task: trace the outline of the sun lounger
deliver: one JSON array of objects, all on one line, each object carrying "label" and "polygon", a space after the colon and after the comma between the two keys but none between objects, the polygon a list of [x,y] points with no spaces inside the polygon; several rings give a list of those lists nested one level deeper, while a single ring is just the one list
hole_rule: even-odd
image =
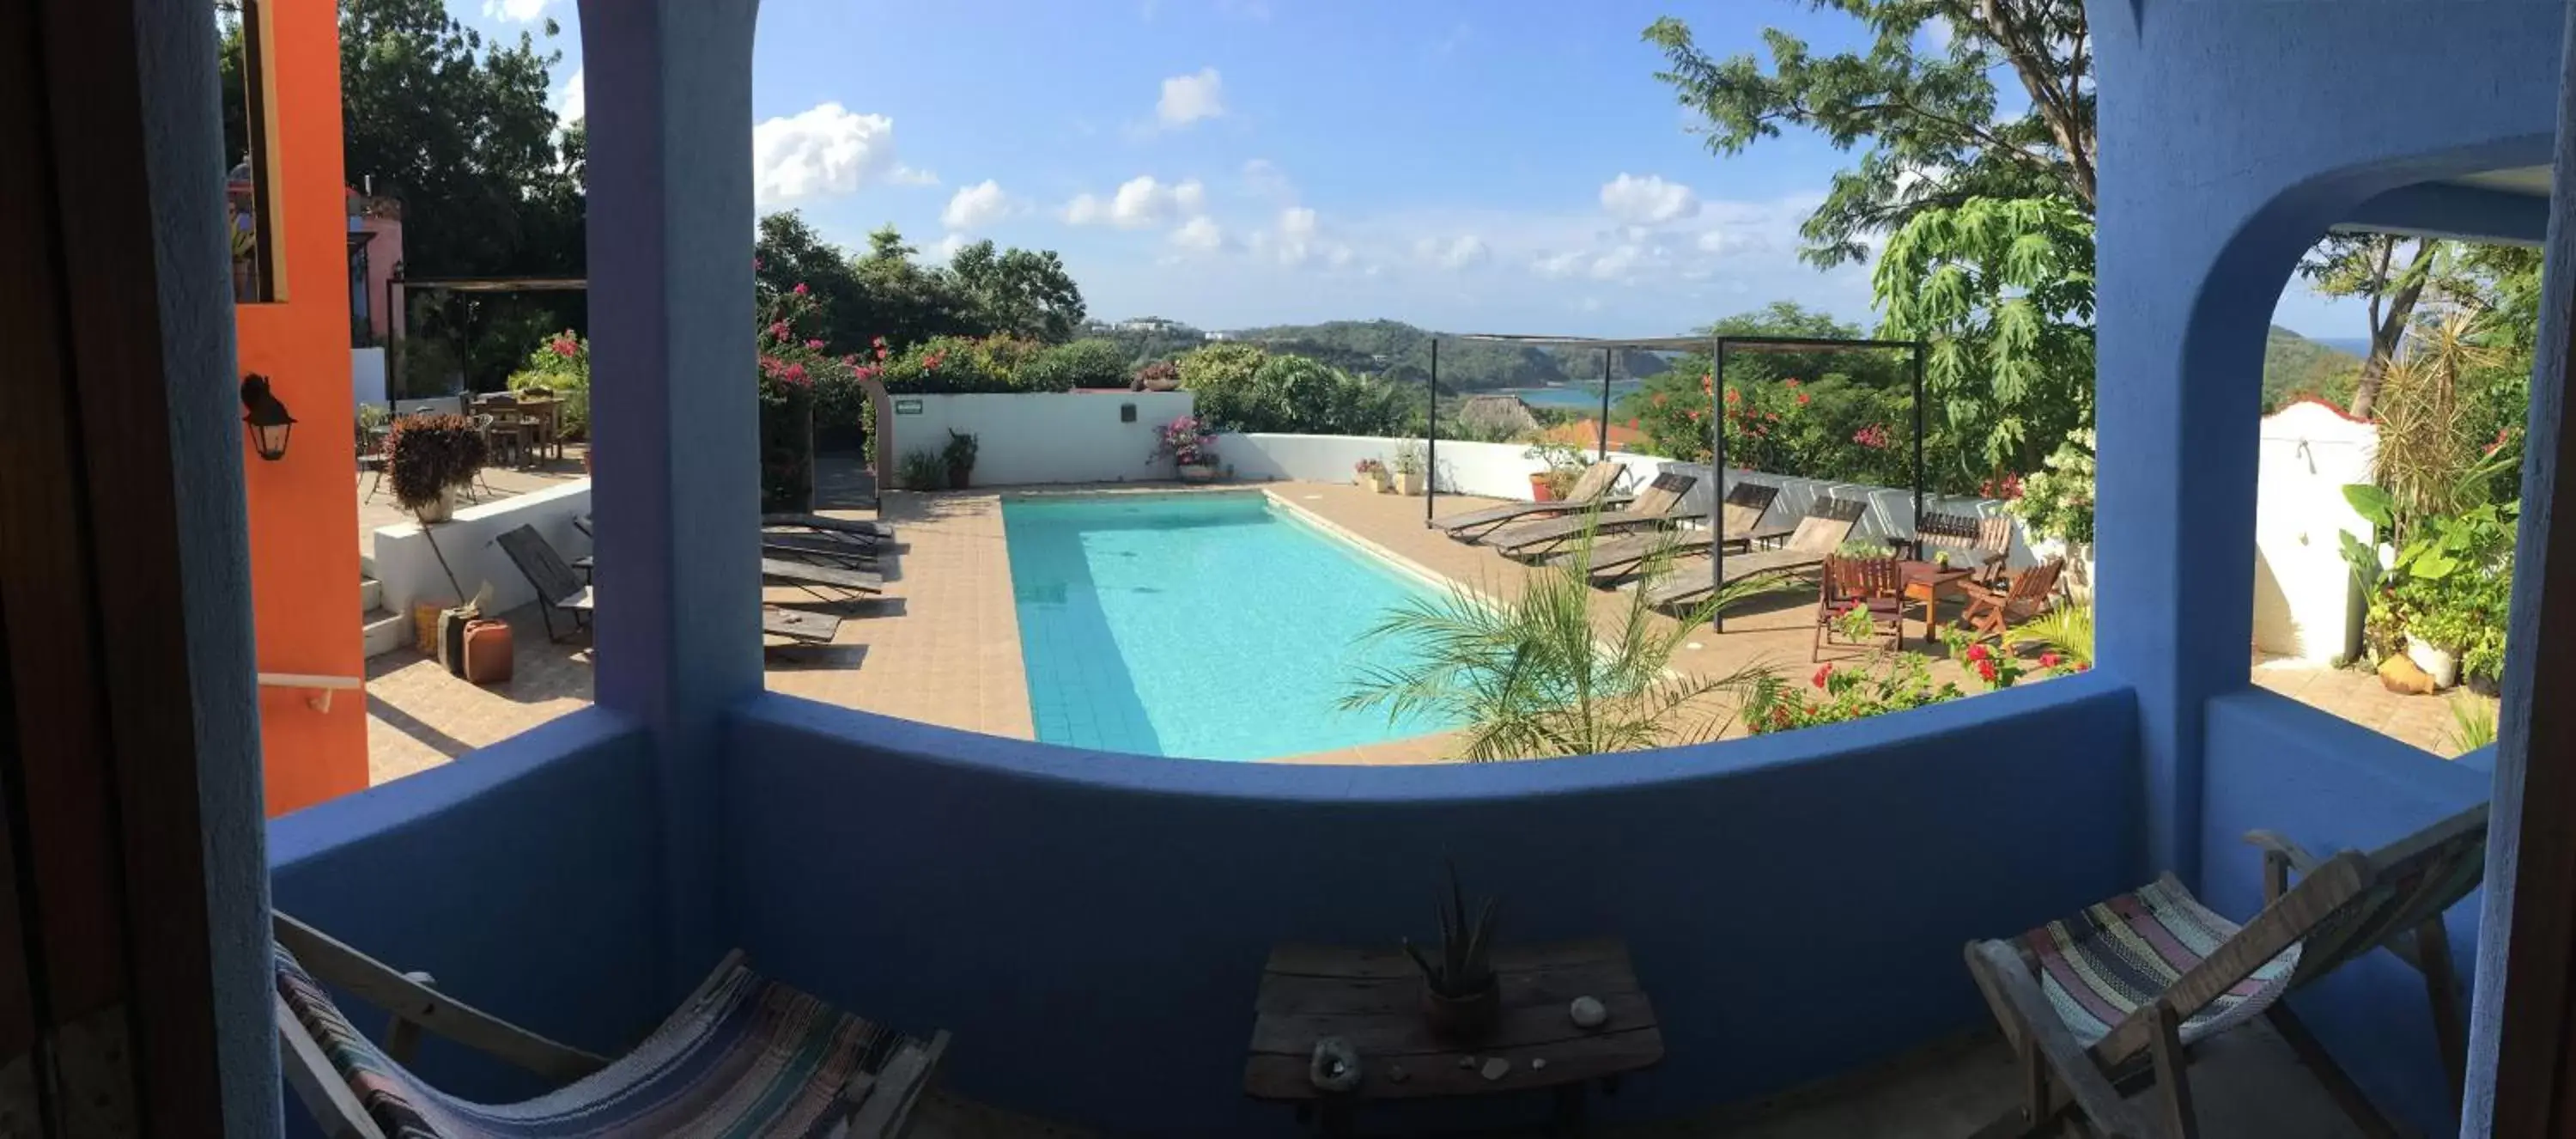
[{"label": "sun lounger", "polygon": [[1616,461],[1603,461],[1590,465],[1562,499],[1556,501],[1510,503],[1435,519],[1432,525],[1456,539],[1472,542],[1502,526],[1521,521],[1558,517],[1599,507],[1625,504],[1629,497],[1611,494],[1626,468]]},{"label": "sun lounger", "polygon": [[807,512],[764,513],[762,520],[763,529],[800,529],[855,538],[868,541],[892,540],[895,536],[894,526],[883,521],[840,519]]},{"label": "sun lounger", "polygon": [[[949,1042],[945,1031],[919,1041],[835,1009],[821,1000],[756,973],[736,950],[653,1032],[623,1057],[609,1059],[556,1042],[447,995],[424,973],[402,973],[282,913],[275,918],[273,1015],[285,1080],[325,1133],[339,1139],[507,1139],[581,1135],[828,1135],[882,1139],[903,1134],[919,1096],[932,1083]],[[557,1089],[518,1103],[477,1103],[437,1090],[408,1068],[424,1030],[534,1073]],[[355,1028],[335,1002],[333,988],[393,1012],[381,1046]]]},{"label": "sun lounger", "polygon": [[[1819,499],[1781,548],[1727,556],[1723,558],[1725,580],[1730,583],[1758,576],[1818,568],[1849,538],[1865,506],[1859,500]],[[1643,585],[1649,603],[1660,608],[1691,603],[1715,591],[1706,567],[1696,562],[1675,568],[1663,579]]]},{"label": "sun lounger", "polygon": [[1659,474],[1648,488],[1620,510],[1587,510],[1573,516],[1521,524],[1498,531],[1485,542],[1510,556],[1534,558],[1544,556],[1588,533],[1599,535],[1668,527],[1680,519],[1683,499],[1697,483],[1698,475],[1669,471]]},{"label": "sun lounger", "polygon": [[[496,540],[537,594],[541,617],[551,641],[560,641],[565,634],[558,634],[551,621],[558,609],[572,615],[571,633],[587,628],[594,608],[593,587],[580,581],[577,573],[532,527],[524,525],[498,535]],[[763,633],[805,643],[829,643],[837,633],[841,619],[828,615],[783,610],[764,606],[762,613]],[[825,567],[802,566],[802,570],[823,571]],[[838,588],[840,583],[815,583]]]},{"label": "sun lounger", "polygon": [[792,560],[764,557],[761,561],[761,572],[765,580],[798,588],[826,602],[856,600],[883,593],[883,577],[877,573]]},{"label": "sun lounger", "polygon": [[[1660,549],[1669,550],[1667,556],[1676,557],[1707,550],[1715,539],[1710,531],[1701,529],[1665,534],[1640,534],[1595,544],[1588,564],[1593,582],[1606,585],[1641,572],[1646,562]],[[1760,523],[1778,493],[1777,486],[1744,480],[1731,489],[1721,507],[1724,543],[1729,550],[1746,549],[1791,537],[1794,526],[1760,527]]]}]

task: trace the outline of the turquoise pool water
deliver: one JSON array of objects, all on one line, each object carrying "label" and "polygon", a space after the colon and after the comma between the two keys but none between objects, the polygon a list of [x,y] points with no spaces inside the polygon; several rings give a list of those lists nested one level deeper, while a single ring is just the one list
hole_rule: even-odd
[{"label": "turquoise pool water", "polygon": [[1368,655],[1401,651],[1384,643],[1359,644],[1362,635],[1396,604],[1434,593],[1419,581],[1277,509],[1261,494],[1206,493],[1174,495],[1126,494],[1004,500],[1003,511],[1031,709],[1040,741],[1097,749],[1206,759],[1247,760],[1296,755],[1439,731],[1450,725],[1420,718],[1391,726],[1382,711],[1346,712],[1335,707]]}]

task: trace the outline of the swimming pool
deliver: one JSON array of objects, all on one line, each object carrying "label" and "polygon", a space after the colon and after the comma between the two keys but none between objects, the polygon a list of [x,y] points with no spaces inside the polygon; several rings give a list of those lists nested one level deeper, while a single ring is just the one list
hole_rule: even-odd
[{"label": "swimming pool", "polygon": [[1423,717],[1391,725],[1383,711],[1346,712],[1336,708],[1362,661],[1397,649],[1359,640],[1389,609],[1411,598],[1434,596],[1430,587],[1282,510],[1260,493],[1073,495],[1006,499],[1002,505],[1030,705],[1039,741],[1101,750],[1225,760],[1264,759],[1322,751],[1437,731],[1451,725]]}]

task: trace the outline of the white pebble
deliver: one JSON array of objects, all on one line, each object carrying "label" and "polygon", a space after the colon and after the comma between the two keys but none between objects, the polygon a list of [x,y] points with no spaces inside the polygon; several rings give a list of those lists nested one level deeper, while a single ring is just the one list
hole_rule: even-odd
[{"label": "white pebble", "polygon": [[1496,1057],[1485,1060],[1481,1072],[1482,1077],[1488,1081],[1498,1080],[1509,1071],[1512,1062],[1507,1058]]},{"label": "white pebble", "polygon": [[1569,1007],[1569,1016],[1576,1026],[1588,1029],[1599,1027],[1608,1020],[1608,1012],[1603,1002],[1591,996],[1580,996],[1572,1001]]},{"label": "white pebble", "polygon": [[1548,1061],[1543,1057],[1533,1058],[1530,1062],[1530,1066],[1532,1070],[1542,1070],[1546,1068]]}]

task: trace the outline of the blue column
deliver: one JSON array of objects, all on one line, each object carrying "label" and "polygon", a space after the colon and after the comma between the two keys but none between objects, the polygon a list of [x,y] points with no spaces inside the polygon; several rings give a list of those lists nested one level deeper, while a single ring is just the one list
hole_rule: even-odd
[{"label": "blue column", "polygon": [[725,947],[716,887],[720,859],[718,722],[726,707],[761,690],[752,255],[751,56],[757,0],[585,0],[581,14],[588,113],[588,269],[594,387],[592,416],[597,583],[595,689],[600,706],[637,718],[652,735],[662,814],[661,879],[670,917],[662,973],[677,991],[694,981]]}]

